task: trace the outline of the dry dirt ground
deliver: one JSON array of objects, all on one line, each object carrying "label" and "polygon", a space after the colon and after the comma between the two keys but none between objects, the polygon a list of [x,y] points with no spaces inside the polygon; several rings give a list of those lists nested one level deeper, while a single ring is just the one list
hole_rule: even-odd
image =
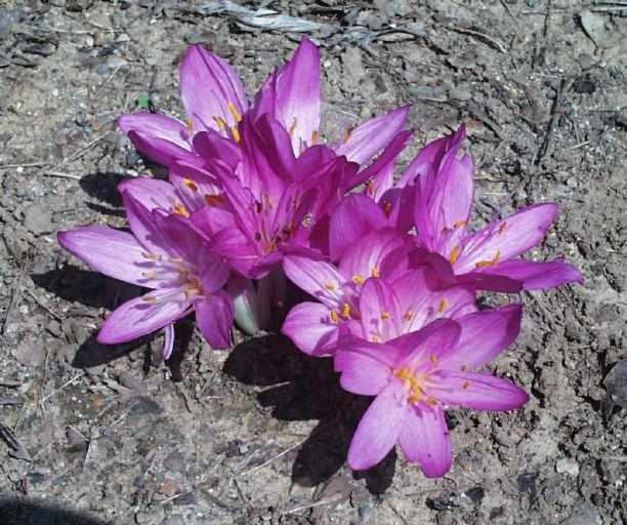
[{"label": "dry dirt ground", "polygon": [[[627,8],[620,3],[565,0],[279,1],[247,2],[239,14],[230,2],[56,0],[4,2],[0,8],[0,203],[0,524],[367,524],[613,524],[626,522],[625,381],[626,246]],[[480,221],[534,201],[554,200],[563,208],[560,219],[536,256],[565,255],[585,272],[586,284],[545,293],[522,294],[527,307],[520,339],[495,367],[532,393],[527,407],[513,414],[452,413],[456,454],[455,466],[444,480],[428,480],[400,457],[390,456],[380,467],[356,476],[344,464],[347,441],[365,400],[339,393],[328,362],[304,358],[276,337],[241,342],[231,353],[213,353],[189,327],[181,327],[176,357],[168,367],[158,359],[160,338],[116,348],[98,346],[92,337],[107,311],[138,291],[91,272],[56,246],[55,231],[88,223],[124,224],[115,184],[125,178],[152,170],[116,129],[116,117],[146,104],[158,111],[180,114],[177,67],[188,42],[203,42],[238,66],[251,90],[292,51],[300,37],[294,29],[304,29],[323,46],[327,133],[399,104],[412,103],[411,125],[417,132],[412,150],[465,121],[471,132],[467,146],[477,159],[477,215]],[[261,3],[295,19],[250,16]]]}]

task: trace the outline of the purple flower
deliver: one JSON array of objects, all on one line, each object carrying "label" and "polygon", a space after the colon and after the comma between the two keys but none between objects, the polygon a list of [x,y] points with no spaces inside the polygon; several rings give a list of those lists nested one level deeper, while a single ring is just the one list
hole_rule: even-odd
[{"label": "purple flower", "polygon": [[88,226],[58,233],[58,239],[61,246],[84,261],[95,270],[117,279],[151,289],[149,293],[125,303],[116,309],[105,322],[97,336],[101,343],[114,344],[128,341],[166,327],[165,358],[169,357],[173,341],[171,323],[195,311],[198,325],[203,335],[213,348],[227,348],[230,344],[230,329],[233,322],[233,305],[230,296],[222,290],[229,276],[229,269],[222,259],[211,252],[202,239],[189,225],[188,220],[176,214],[168,215],[157,209],[151,211],[138,202],[129,192],[122,192],[132,234],[101,226]]},{"label": "purple flower", "polygon": [[468,231],[473,195],[473,162],[469,155],[458,156],[458,151],[466,134],[463,125],[455,134],[427,145],[410,165],[400,181],[401,185],[416,181],[414,217],[418,237],[422,245],[428,250],[439,254],[448,261],[458,281],[465,282],[482,289],[511,292],[523,289],[545,289],[571,282],[583,282],[582,275],[573,266],[559,259],[547,262],[536,262],[523,259],[518,257],[541,242],[547,231],[558,215],[558,206],[553,203],[536,204],[522,209],[507,218],[493,222],[479,231],[473,232]]},{"label": "purple flower", "polygon": [[[475,371],[502,352],[515,338],[519,330],[522,309],[520,305],[512,305],[495,310],[472,313],[455,320],[437,319],[418,331],[409,332],[381,343],[370,342],[359,338],[345,338],[335,354],[335,369],[341,373],[341,386],[352,393],[376,397],[361,420],[352,439],[348,455],[349,466],[356,470],[367,469],[379,463],[397,443],[408,460],[419,465],[427,477],[441,477],[449,470],[452,462],[452,448],[444,413],[448,407],[463,407],[478,410],[503,411],[519,408],[529,399],[525,392],[508,381]],[[382,296],[373,309],[377,310],[379,322],[393,323],[393,319],[387,316],[386,293],[380,289],[371,292]],[[365,287],[377,288],[380,283],[372,279]]]},{"label": "purple flower", "polygon": [[[309,40],[304,37],[290,61],[270,75],[258,93],[250,110],[242,82],[233,67],[226,61],[197,44],[189,46],[182,63],[180,73],[181,94],[188,120],[184,122],[159,114],[141,112],[122,116],[118,124],[140,151],[155,161],[167,166],[179,161],[194,165],[199,163],[193,137],[200,132],[212,132],[235,145],[241,142],[240,122],[248,110],[257,118],[265,114],[276,120],[288,132],[294,153],[298,155],[308,147],[321,143],[321,89],[320,58],[318,48]],[[408,108],[404,107],[372,119],[353,129],[346,129],[341,140],[331,145],[338,155],[345,155],[348,160],[367,165],[379,152],[386,151],[388,157],[398,151],[398,144],[392,144],[400,133],[405,124]],[[374,165],[365,176],[377,172]]]}]

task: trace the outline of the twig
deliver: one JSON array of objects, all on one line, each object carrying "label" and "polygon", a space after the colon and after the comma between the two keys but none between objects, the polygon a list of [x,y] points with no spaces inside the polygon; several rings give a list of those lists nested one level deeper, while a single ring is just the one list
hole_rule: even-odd
[{"label": "twig", "polygon": [[83,373],[80,373],[75,376],[53,391],[42,398],[42,404],[55,395],[77,381],[79,378],[83,377]]},{"label": "twig", "polygon": [[340,493],[338,493],[333,496],[322,500],[305,505],[301,505],[282,512],[283,515],[292,514],[296,513],[313,508],[321,506],[328,505],[332,504],[340,500],[344,496]]},{"label": "twig", "polygon": [[69,157],[63,159],[59,165],[62,165],[73,161],[80,157],[84,153],[97,143],[101,141],[109,132],[105,132],[98,136],[87,144],[74,153]]},{"label": "twig", "polygon": [[496,49],[502,53],[507,54],[508,50],[505,44],[499,40],[486,34],[482,32],[470,29],[454,26],[445,26],[446,29],[463,34],[466,34],[470,36],[473,36],[481,40],[485,41],[486,44],[493,44],[490,46]]},{"label": "twig", "polygon": [[538,150],[534,161],[534,165],[538,165],[549,149],[552,135],[557,121],[558,111],[561,105],[563,94],[569,87],[571,82],[564,79],[562,79],[556,93],[551,110],[551,115],[543,141]]},{"label": "twig", "polygon": [[42,173],[45,176],[49,176],[74,180],[81,180],[82,176],[65,172],[53,171],[44,170]]},{"label": "twig", "polygon": [[32,291],[27,288],[25,290],[30,297],[42,308],[58,321],[62,322],[64,319],[53,311],[38,298]]},{"label": "twig", "polygon": [[305,438],[300,441],[267,460],[267,461],[248,470],[237,474],[237,477],[247,476],[254,472],[263,468],[269,465],[276,460],[282,457],[292,451],[300,447],[308,438]]},{"label": "twig", "polygon": [[38,161],[39,162],[23,163],[19,163],[0,165],[0,170],[20,168],[35,167],[41,167],[46,166],[51,164],[50,162]]}]

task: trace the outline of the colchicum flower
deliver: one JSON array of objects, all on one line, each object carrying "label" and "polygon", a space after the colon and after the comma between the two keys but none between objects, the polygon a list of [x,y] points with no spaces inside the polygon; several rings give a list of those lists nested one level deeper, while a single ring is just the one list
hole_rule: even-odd
[{"label": "colchicum flower", "polygon": [[[125,303],[116,309],[104,323],[98,335],[98,341],[107,344],[115,344],[132,340],[169,326],[175,321],[195,311],[197,324],[205,338],[213,348],[228,348],[231,342],[230,332],[233,321],[233,305],[230,296],[222,290],[229,276],[229,269],[222,259],[208,250],[202,239],[189,225],[185,219],[175,214],[165,215],[157,210],[149,211],[130,195],[122,192],[132,234],[104,226],[88,226],[58,233],[58,239],[61,246],[84,261],[92,268],[106,275],[132,284],[151,289],[149,293]],[[172,330],[167,329],[164,358],[169,357],[173,343]]]},{"label": "colchicum flower", "polygon": [[[356,470],[367,469],[379,463],[397,443],[408,460],[419,465],[427,477],[441,477],[449,470],[452,462],[452,448],[444,412],[449,407],[463,407],[478,410],[503,411],[519,408],[528,400],[527,394],[509,381],[476,371],[502,352],[515,338],[519,330],[522,309],[520,305],[513,305],[490,311],[477,312],[452,319],[437,319],[420,330],[403,333],[401,312],[395,309],[393,291],[381,281],[369,280],[364,287],[361,298],[362,323],[364,332],[372,333],[370,340],[346,337],[337,350],[334,359],[335,367],[341,374],[340,382],[343,388],[353,393],[376,397],[361,420],[351,442],[348,457],[349,465]],[[362,303],[369,303],[368,312]]]}]

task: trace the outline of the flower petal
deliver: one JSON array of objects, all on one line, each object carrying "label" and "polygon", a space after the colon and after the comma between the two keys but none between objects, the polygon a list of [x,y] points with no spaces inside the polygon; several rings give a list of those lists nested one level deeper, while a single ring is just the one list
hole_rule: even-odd
[{"label": "flower petal", "polygon": [[149,211],[156,209],[160,209],[168,213],[174,213],[177,205],[182,205],[176,193],[174,186],[168,182],[148,177],[139,177],[127,180],[118,185],[118,190],[122,193],[128,192],[136,201]]},{"label": "flower petal", "polygon": [[93,269],[113,278],[141,286],[150,287],[148,282],[143,274],[146,270],[144,265],[148,261],[142,254],[146,251],[131,234],[103,226],[87,226],[58,233],[58,242],[63,248],[84,261]]},{"label": "flower petal", "polygon": [[248,106],[244,88],[242,83],[232,66],[225,60],[209,51],[199,44],[193,44],[187,50],[180,69],[180,82],[181,96],[187,113],[192,120],[195,131],[202,131],[209,128],[220,131],[237,125],[240,116],[244,114]]},{"label": "flower petal", "polygon": [[339,260],[349,246],[359,240],[368,233],[385,228],[388,222],[385,214],[374,201],[365,195],[357,194],[351,194],[345,197],[333,213],[330,224],[329,239],[330,255],[333,260]]},{"label": "flower petal", "polygon": [[336,348],[338,337],[338,325],[332,323],[329,316],[330,312],[329,308],[322,304],[310,302],[303,302],[292,308],[286,318],[281,331],[292,340],[301,351],[309,355],[329,355]]},{"label": "flower petal", "polygon": [[266,323],[269,312],[264,312],[264,318],[261,317],[262,313],[259,304],[257,293],[251,280],[235,273],[229,280],[227,284],[227,291],[233,300],[234,308],[234,318],[238,328],[248,335],[256,335]]},{"label": "flower petal", "polygon": [[506,277],[515,281],[522,283],[522,288],[526,290],[543,290],[556,287],[568,283],[575,283],[583,284],[583,276],[574,266],[560,259],[544,262],[538,262],[519,259],[513,259],[499,264],[494,267],[488,268],[481,273],[485,274]]},{"label": "flower petal", "polygon": [[345,155],[349,160],[362,164],[368,163],[375,155],[387,147],[403,128],[405,125],[410,106],[405,106],[393,110],[385,114],[376,117],[365,122],[346,134],[346,140],[335,149],[339,155]]},{"label": "flower petal", "polygon": [[127,215],[127,220],[134,236],[145,249],[148,253],[170,256],[174,254],[168,245],[167,239],[164,236],[157,223],[158,212],[157,209],[153,209],[154,215],[150,210],[140,203],[132,192],[124,191],[121,192],[123,204]]},{"label": "flower petal", "polygon": [[399,348],[402,352],[400,366],[413,370],[426,367],[431,369],[433,364],[441,361],[450,352],[455,348],[460,336],[461,330],[459,323],[449,319],[437,319],[418,331],[408,333],[388,342],[389,345]]},{"label": "flower petal", "polygon": [[328,307],[332,308],[339,306],[343,293],[342,287],[347,279],[330,263],[308,257],[296,255],[286,255],[283,261],[283,269],[290,280],[299,287],[320,301]]},{"label": "flower petal", "polygon": [[207,295],[203,298],[195,303],[196,313],[196,321],[201,332],[206,341],[215,349],[225,349],[231,347],[231,328],[233,324],[234,316],[234,309],[231,297],[225,291],[219,291],[213,294]]},{"label": "flower petal", "polygon": [[170,323],[164,327],[164,345],[162,351],[162,356],[165,361],[169,359],[172,353],[174,347],[175,339],[175,333],[174,324]]},{"label": "flower petal", "polygon": [[340,383],[343,389],[353,393],[364,395],[378,395],[390,381],[399,352],[392,346],[371,343],[359,338],[352,337],[348,342],[342,340],[334,356],[334,369],[341,373]]},{"label": "flower petal", "polygon": [[425,404],[411,407],[411,412],[406,416],[404,425],[399,437],[399,444],[408,460],[419,465],[427,478],[435,478],[444,476],[449,470],[452,464],[452,447],[449,430],[442,410],[436,406],[432,407]]},{"label": "flower petal", "polygon": [[364,284],[359,300],[359,307],[364,339],[375,342],[384,342],[397,337],[400,333],[400,328],[402,324],[402,315],[400,311],[398,299],[394,289],[382,279],[370,278]]},{"label": "flower petal", "polygon": [[454,265],[456,273],[463,273],[497,266],[499,261],[504,261],[517,256],[538,244],[544,237],[548,229],[555,220],[559,211],[557,205],[553,203],[545,203],[529,206],[502,220],[498,221],[468,237],[463,244],[463,248],[458,260]]},{"label": "flower petal", "polygon": [[429,386],[427,393],[443,403],[479,410],[496,411],[506,411],[519,408],[525,404],[529,398],[528,394],[523,390],[507,380],[486,374],[482,374],[466,372],[446,372],[437,378],[437,383]]},{"label": "flower petal", "polygon": [[105,344],[116,344],[126,342],[144,336],[162,328],[186,315],[190,308],[191,304],[183,300],[160,300],[167,295],[177,294],[179,299],[183,297],[182,291],[179,295],[176,289],[169,288],[151,292],[147,295],[126,302],[113,311],[103,325],[97,337],[99,342]]},{"label": "flower petal", "polygon": [[522,305],[514,304],[491,310],[486,310],[470,314],[456,319],[461,328],[460,338],[454,350],[441,360],[440,366],[449,370],[472,369],[480,367],[488,363],[505,350],[507,346],[513,343],[519,332],[523,310]]},{"label": "flower petal", "polygon": [[401,432],[406,419],[408,408],[404,386],[398,381],[393,381],[376,397],[362,418],[351,441],[348,456],[348,463],[353,470],[365,470],[379,463],[393,448]]}]

